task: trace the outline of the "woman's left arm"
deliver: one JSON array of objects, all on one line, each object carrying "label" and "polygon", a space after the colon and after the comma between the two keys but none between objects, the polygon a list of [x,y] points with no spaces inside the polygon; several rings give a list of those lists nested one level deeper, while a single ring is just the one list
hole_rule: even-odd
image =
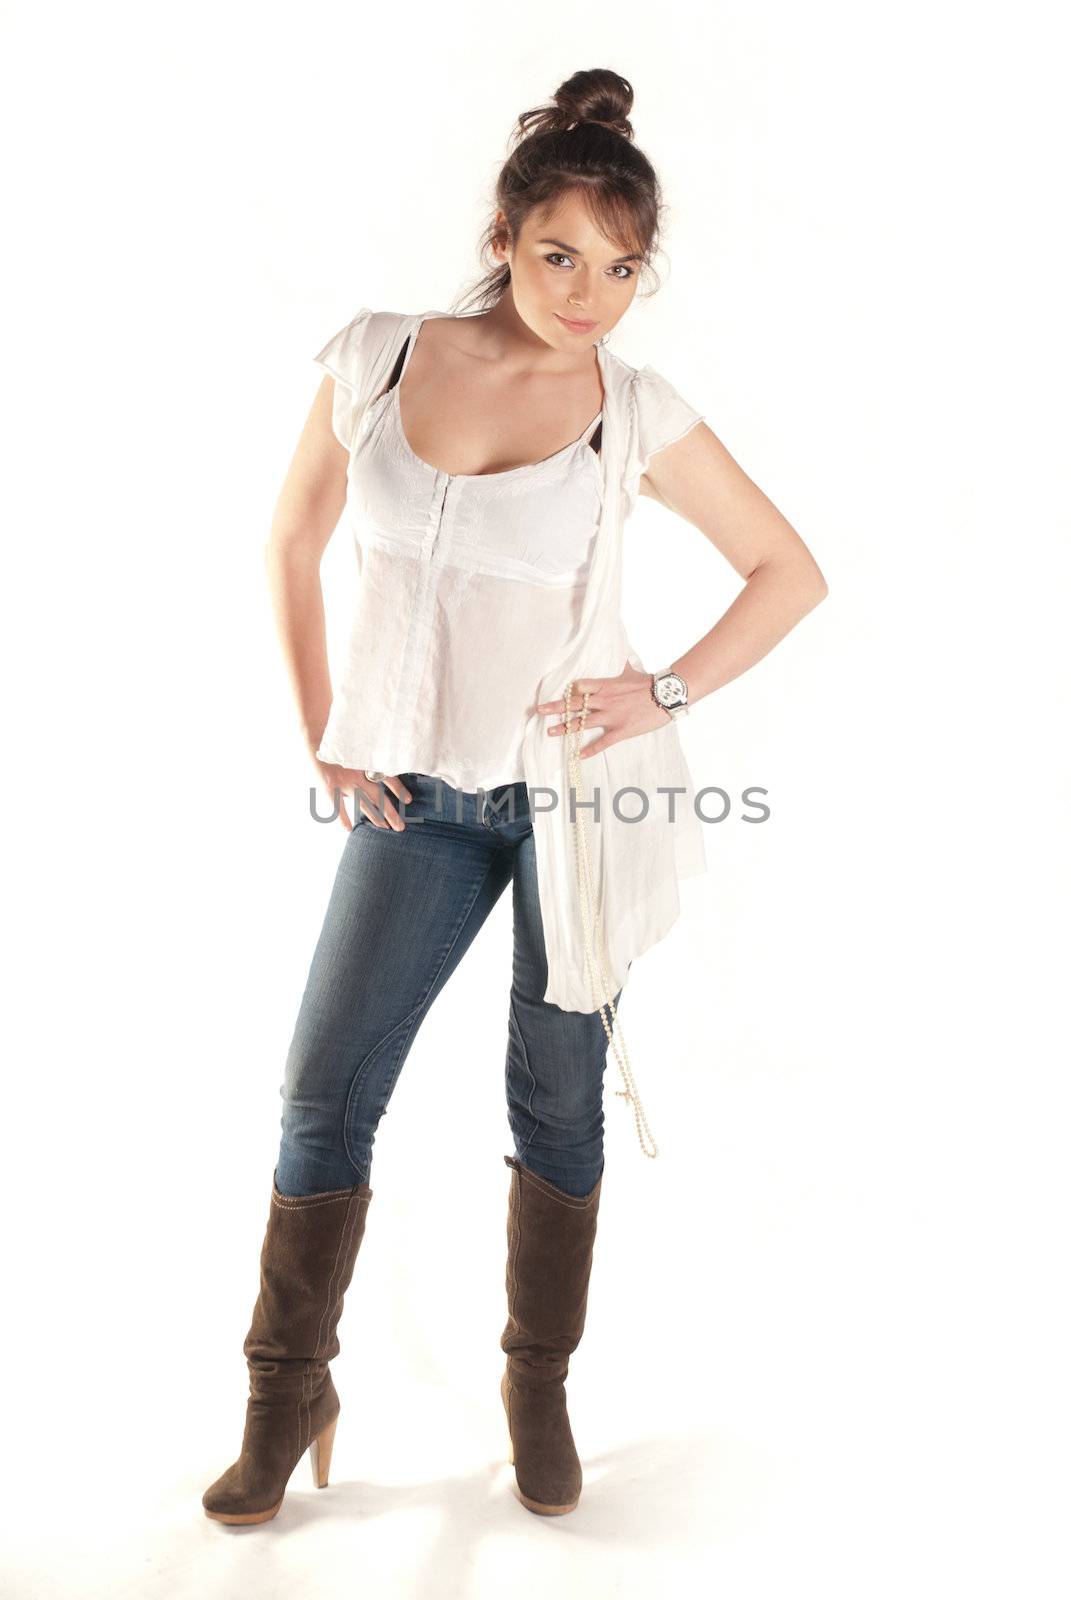
[{"label": "woman's left arm", "polygon": [[[829,589],[817,563],[801,537],[757,485],[748,476],[710,428],[701,420],[679,439],[651,456],[639,490],[698,527],[745,581],[744,587],[712,629],[670,665],[688,684],[689,706],[740,675],[762,658],[825,597]],[[589,723],[604,727],[604,733],[581,750],[584,756],[665,723],[671,714],[656,704],[650,693],[651,677],[628,664],[616,679],[576,679],[573,692],[580,697],[589,688]],[[537,706],[542,713],[565,712],[564,700]],[[566,723],[548,725],[549,735],[565,733]],[[577,712],[580,702],[574,698],[570,709]]]}]

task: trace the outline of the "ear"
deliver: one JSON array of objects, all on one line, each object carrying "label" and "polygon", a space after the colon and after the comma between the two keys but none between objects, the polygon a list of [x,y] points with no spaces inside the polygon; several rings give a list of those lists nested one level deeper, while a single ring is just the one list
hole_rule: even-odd
[{"label": "ear", "polygon": [[504,212],[499,208],[495,214],[494,222],[495,238],[491,247],[493,255],[498,259],[504,262],[508,259],[507,252],[511,247],[512,242],[510,238],[509,228]]}]

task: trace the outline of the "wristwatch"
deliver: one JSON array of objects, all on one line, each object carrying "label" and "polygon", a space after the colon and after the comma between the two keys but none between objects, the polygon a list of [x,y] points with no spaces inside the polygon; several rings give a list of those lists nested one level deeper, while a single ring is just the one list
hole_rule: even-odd
[{"label": "wristwatch", "polygon": [[682,677],[669,667],[661,672],[652,674],[651,693],[655,703],[665,710],[676,720],[688,713],[688,688]]}]

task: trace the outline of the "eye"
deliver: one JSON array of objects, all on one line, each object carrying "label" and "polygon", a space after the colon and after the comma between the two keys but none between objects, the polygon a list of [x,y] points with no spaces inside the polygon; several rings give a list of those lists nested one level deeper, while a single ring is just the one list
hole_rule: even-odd
[{"label": "eye", "polygon": [[[573,266],[572,258],[560,252],[555,252],[545,255],[544,260],[551,264],[557,270],[567,270],[557,264],[563,262],[568,264],[569,269]],[[611,270],[617,281],[626,281],[635,275],[634,269],[621,262]]]}]

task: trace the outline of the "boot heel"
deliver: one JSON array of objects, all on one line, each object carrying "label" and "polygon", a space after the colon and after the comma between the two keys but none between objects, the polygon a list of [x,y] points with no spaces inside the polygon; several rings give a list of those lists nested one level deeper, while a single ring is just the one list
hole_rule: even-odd
[{"label": "boot heel", "polygon": [[311,1441],[310,1450],[314,1485],[320,1488],[327,1487],[335,1434],[338,1418],[337,1413],[335,1418],[323,1429],[320,1435]]}]

